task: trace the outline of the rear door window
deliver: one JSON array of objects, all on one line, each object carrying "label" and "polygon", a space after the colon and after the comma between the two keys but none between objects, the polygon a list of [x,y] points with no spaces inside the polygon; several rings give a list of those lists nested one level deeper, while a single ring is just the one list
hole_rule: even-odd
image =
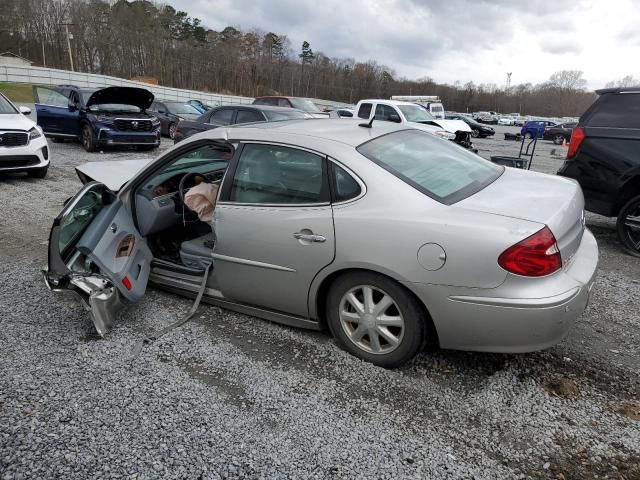
[{"label": "rear door window", "polygon": [[640,128],[640,93],[621,93],[619,94],[608,94],[602,95],[585,121],[585,126],[598,127],[623,128],[632,128],[636,129]]},{"label": "rear door window", "polygon": [[333,185],[333,202],[343,202],[357,197],[361,192],[361,188],[357,181],[345,170],[339,166],[333,163],[330,163],[330,173]]},{"label": "rear door window", "polygon": [[238,124],[253,122],[258,122],[265,121],[262,115],[256,111],[250,110],[238,110],[235,123]]},{"label": "rear door window", "polygon": [[227,125],[231,124],[234,112],[234,109],[222,109],[215,112],[211,115],[210,122],[221,125]]},{"label": "rear door window", "polygon": [[372,104],[370,103],[364,103],[360,105],[357,115],[360,118],[365,119],[369,119],[371,112],[372,108]]},{"label": "rear door window", "polygon": [[433,135],[419,130],[402,130],[378,137],[357,147],[357,151],[411,186],[430,197],[442,203],[449,205],[459,201],[481,190],[498,178],[504,172],[504,167],[496,165],[459,147],[451,142],[444,142]]}]

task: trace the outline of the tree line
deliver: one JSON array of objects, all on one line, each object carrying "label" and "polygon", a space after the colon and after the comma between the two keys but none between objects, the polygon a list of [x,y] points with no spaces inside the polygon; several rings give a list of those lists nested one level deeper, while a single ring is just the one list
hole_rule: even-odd
[{"label": "tree line", "polygon": [[[509,87],[490,84],[463,83],[443,84],[427,77],[415,80],[398,77],[392,69],[373,60],[357,61],[352,58],[334,58],[313,49],[307,40],[295,48],[285,34],[254,30],[243,31],[229,25],[220,32],[207,28],[200,20],[170,6],[143,0],[0,0],[0,45],[6,50],[27,58],[37,65],[65,69],[72,67],[77,71],[104,74],[123,78],[152,77],[162,85],[236,95],[253,96],[276,94],[320,98],[350,103],[366,98],[387,98],[392,95],[439,95],[448,110],[467,112],[487,110],[545,116],[579,116],[593,101],[596,94],[585,90],[586,82],[581,71],[563,71],[552,74],[549,80],[540,84],[524,83]],[[617,84],[635,82],[632,77],[626,77]]]}]

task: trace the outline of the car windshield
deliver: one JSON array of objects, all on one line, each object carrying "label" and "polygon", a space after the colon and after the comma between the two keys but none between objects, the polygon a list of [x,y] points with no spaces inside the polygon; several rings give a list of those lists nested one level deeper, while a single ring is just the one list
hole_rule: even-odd
[{"label": "car windshield", "polygon": [[188,114],[199,115],[202,113],[192,105],[188,104],[178,103],[166,103],[167,107],[171,113],[176,114]]},{"label": "car windshield", "polygon": [[1,95],[0,96],[0,114],[14,114],[18,113],[18,112],[8,100]]},{"label": "car windshield", "polygon": [[297,108],[309,112],[320,112],[320,109],[310,100],[306,99],[294,98],[289,98],[290,101],[294,108]]},{"label": "car windshield", "polygon": [[416,130],[403,130],[381,136],[360,145],[357,149],[360,153],[424,194],[442,203],[449,205],[459,201],[483,189],[502,174],[504,167],[498,166],[447,141],[440,139],[429,133]]},{"label": "car windshield", "polygon": [[398,107],[404,115],[408,122],[432,122],[435,118],[428,112],[423,107],[416,105],[399,105]]},{"label": "car windshield", "polygon": [[300,119],[304,119],[308,117],[304,112],[291,109],[279,111],[271,110],[264,110],[263,112],[266,116],[269,121],[278,121]]}]

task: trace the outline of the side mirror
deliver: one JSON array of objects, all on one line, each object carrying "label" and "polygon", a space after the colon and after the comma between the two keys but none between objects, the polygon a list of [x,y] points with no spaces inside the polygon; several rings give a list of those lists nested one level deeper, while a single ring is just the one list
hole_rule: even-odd
[{"label": "side mirror", "polygon": [[73,112],[77,110],[78,109],[77,105],[72,102],[69,102],[68,105],[68,110],[71,112]]},{"label": "side mirror", "polygon": [[401,119],[399,115],[394,113],[395,114],[392,114],[388,115],[387,119],[392,122],[399,123],[401,123]]},{"label": "side mirror", "polygon": [[23,106],[19,106],[19,112],[24,115],[30,115],[31,113],[31,109],[27,107]]}]

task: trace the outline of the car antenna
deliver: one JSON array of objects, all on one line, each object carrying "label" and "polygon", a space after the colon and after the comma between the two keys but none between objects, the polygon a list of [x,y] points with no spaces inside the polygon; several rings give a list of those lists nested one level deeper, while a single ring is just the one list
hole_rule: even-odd
[{"label": "car antenna", "polygon": [[361,123],[357,126],[368,128],[372,128],[372,124],[375,118],[375,116],[371,118],[371,120],[367,123]]}]

